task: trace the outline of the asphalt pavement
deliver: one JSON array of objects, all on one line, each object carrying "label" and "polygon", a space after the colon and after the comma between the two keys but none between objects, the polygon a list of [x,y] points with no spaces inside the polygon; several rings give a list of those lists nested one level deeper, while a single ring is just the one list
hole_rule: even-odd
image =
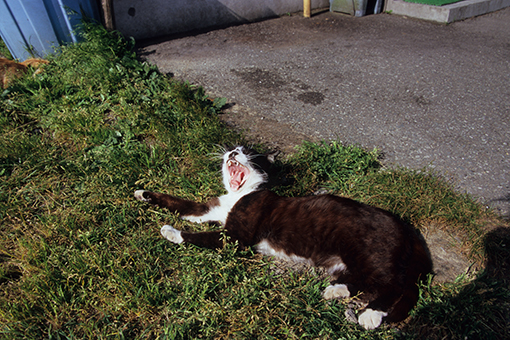
[{"label": "asphalt pavement", "polygon": [[368,149],[377,148],[384,156],[383,162],[387,167],[402,166],[414,169],[431,168],[451,180],[459,191],[469,194],[508,218],[510,212],[510,7],[499,11],[448,25],[444,25],[388,14],[370,15],[359,18],[323,10],[306,19],[296,14],[255,23],[142,42],[138,45],[138,54],[174,77],[202,86],[215,96],[226,97],[231,107],[226,114],[242,126],[252,128],[266,138],[297,144],[303,139],[316,140],[339,140],[347,144],[356,144]]}]

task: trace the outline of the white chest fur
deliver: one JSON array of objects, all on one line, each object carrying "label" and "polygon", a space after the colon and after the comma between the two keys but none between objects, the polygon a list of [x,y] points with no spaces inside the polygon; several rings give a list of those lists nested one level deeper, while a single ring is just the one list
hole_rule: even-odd
[{"label": "white chest fur", "polygon": [[211,208],[206,214],[199,216],[194,216],[190,215],[186,216],[182,216],[182,218],[192,222],[199,223],[217,221],[224,225],[226,221],[228,215],[234,206],[237,202],[244,194],[238,193],[230,193],[219,197],[219,204]]}]

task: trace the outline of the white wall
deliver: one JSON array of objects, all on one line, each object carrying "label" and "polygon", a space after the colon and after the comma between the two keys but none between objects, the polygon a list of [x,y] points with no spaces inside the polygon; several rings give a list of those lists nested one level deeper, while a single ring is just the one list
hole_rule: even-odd
[{"label": "white wall", "polygon": [[[113,4],[116,29],[125,35],[140,39],[148,38],[205,28],[253,21],[296,12],[303,11],[303,0],[113,0]],[[312,0],[312,9],[329,7],[329,0]]]}]

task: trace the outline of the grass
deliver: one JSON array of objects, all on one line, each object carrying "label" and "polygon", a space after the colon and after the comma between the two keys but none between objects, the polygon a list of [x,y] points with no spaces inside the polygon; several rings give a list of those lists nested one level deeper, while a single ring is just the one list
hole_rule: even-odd
[{"label": "grass", "polygon": [[2,57],[6,58],[13,59],[11,54],[6,45],[4,41],[0,38],[0,57]]},{"label": "grass", "polygon": [[225,145],[243,143],[243,137],[221,125],[216,115],[224,101],[209,99],[201,88],[178,82],[160,74],[155,67],[139,62],[132,51],[133,44],[94,25],[85,29],[85,41],[65,48],[39,76],[21,79],[3,92],[0,101],[0,339],[185,339],[189,338],[334,339],[459,338],[500,338],[508,332],[508,270],[507,229],[484,237],[483,221],[495,218],[467,196],[455,193],[447,182],[429,173],[400,169],[388,171],[380,168],[376,153],[337,144],[303,144],[291,158],[279,161],[289,180],[275,189],[282,194],[298,196],[323,188],[389,209],[417,226],[428,220],[441,220],[452,231],[462,231],[473,250],[473,260],[489,260],[486,269],[470,280],[460,278],[457,283],[425,286],[413,319],[398,329],[387,325],[370,332],[344,320],[344,304],[322,300],[321,292],[328,284],[309,273],[290,272],[277,274],[271,268],[270,260],[228,244],[218,250],[207,250],[188,245],[176,246],[159,237],[159,228],[164,222],[186,230],[206,230],[214,227],[183,222],[166,210],[155,210],[133,199],[133,191],[142,188],[161,191],[199,201],[222,194],[218,160],[210,155]]}]

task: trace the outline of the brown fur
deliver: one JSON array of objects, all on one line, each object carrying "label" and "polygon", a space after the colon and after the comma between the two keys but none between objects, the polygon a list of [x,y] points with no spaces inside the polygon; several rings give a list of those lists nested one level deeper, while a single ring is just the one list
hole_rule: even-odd
[{"label": "brown fur", "polygon": [[23,62],[19,63],[5,58],[0,58],[0,79],[2,88],[7,88],[11,82],[15,79],[19,78],[28,72],[30,68],[35,68],[36,70],[33,74],[37,74],[41,72],[41,65],[50,63],[46,60],[40,59],[28,59]]}]

